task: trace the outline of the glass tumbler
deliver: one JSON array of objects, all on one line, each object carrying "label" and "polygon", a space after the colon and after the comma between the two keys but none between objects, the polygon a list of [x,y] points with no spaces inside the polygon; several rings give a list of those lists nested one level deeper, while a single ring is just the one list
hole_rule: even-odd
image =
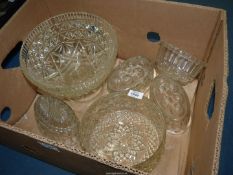
[{"label": "glass tumbler", "polygon": [[37,124],[40,131],[44,136],[56,141],[72,146],[74,146],[78,144],[78,134],[79,122],[72,109],[64,102],[56,98],[49,96],[39,96],[36,101],[34,105],[35,119],[36,117]]},{"label": "glass tumbler", "polygon": [[151,99],[155,102],[156,105],[158,105],[163,113],[166,120],[167,126],[167,131],[174,134],[180,134],[184,132],[189,126],[191,120],[190,111],[190,104],[186,93],[181,85],[177,82],[163,75],[160,75],[155,78],[151,84],[150,91],[150,95]]},{"label": "glass tumbler", "polygon": [[100,98],[91,105],[84,115],[80,127],[80,144],[83,149],[88,152],[96,155],[102,158],[113,161],[120,164],[134,167],[143,171],[150,172],[155,166],[159,160],[164,147],[166,133],[165,120],[159,108],[147,98],[140,100],[127,96],[126,94],[117,92],[118,93],[111,93]]},{"label": "glass tumbler", "polygon": [[190,54],[178,48],[171,44],[165,42],[161,42],[160,44],[160,48],[156,58],[156,67],[159,74],[163,74],[179,82],[183,85],[185,85],[193,80],[200,72],[203,68],[204,68],[205,64],[202,60],[198,59]]}]

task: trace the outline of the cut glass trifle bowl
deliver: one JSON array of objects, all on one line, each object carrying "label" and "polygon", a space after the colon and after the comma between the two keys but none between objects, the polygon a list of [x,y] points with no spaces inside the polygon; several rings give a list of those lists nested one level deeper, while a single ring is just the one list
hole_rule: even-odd
[{"label": "cut glass trifle bowl", "polygon": [[83,12],[71,12],[52,17],[41,23],[31,31],[25,40],[21,49],[20,56],[20,66],[26,78],[42,93],[64,99],[76,99],[88,94],[97,89],[102,85],[111,71],[115,63],[117,52],[117,36],[112,26],[105,20],[95,15]]},{"label": "cut glass trifle bowl", "polygon": [[80,144],[83,149],[88,152],[98,156],[104,159],[110,160],[120,164],[136,168],[143,171],[150,172],[157,164],[164,149],[164,146],[166,134],[166,125],[164,117],[157,106],[148,99],[144,98],[141,100],[130,97],[123,93],[116,92],[107,95],[100,98],[91,105],[84,115],[80,125]]}]

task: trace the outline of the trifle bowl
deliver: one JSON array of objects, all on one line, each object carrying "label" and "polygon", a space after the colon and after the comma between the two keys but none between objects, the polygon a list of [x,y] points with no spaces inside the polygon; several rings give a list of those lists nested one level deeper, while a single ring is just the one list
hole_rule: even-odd
[{"label": "trifle bowl", "polygon": [[141,170],[149,173],[155,167],[159,160],[164,148],[166,133],[166,126],[164,118],[162,114],[156,105],[152,103],[149,99],[145,98],[141,100],[130,97],[124,93],[115,92],[117,93],[111,93],[100,98],[91,105],[84,115],[80,125],[79,135],[81,147],[86,151],[105,159]]},{"label": "trifle bowl", "polygon": [[95,15],[83,12],[71,12],[55,16],[48,19],[37,26],[29,33],[22,46],[20,53],[20,65],[24,75],[40,92],[64,99],[77,99],[92,92],[101,87],[101,86],[111,71],[115,63],[117,52],[117,39],[116,34],[112,26],[105,20]]}]

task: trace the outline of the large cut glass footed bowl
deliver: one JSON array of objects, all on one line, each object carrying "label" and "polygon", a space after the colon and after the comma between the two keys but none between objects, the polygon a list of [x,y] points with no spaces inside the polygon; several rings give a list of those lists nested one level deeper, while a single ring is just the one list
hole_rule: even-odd
[{"label": "large cut glass footed bowl", "polygon": [[41,23],[30,32],[23,44],[20,55],[20,65],[24,74],[28,80],[38,88],[42,92],[61,98],[78,98],[88,93],[101,86],[111,71],[115,63],[117,51],[117,39],[116,34],[112,27],[108,22],[101,18],[92,14],[74,12],[72,13],[67,13],[55,16]]},{"label": "large cut glass footed bowl", "polygon": [[112,93],[99,99],[91,105],[84,115],[80,127],[80,144],[84,150],[105,159],[113,161],[120,164],[134,167],[143,171],[150,172],[158,162],[164,147],[165,137],[165,121],[162,114],[155,104],[149,100],[145,98],[141,100],[130,97],[123,93]]}]

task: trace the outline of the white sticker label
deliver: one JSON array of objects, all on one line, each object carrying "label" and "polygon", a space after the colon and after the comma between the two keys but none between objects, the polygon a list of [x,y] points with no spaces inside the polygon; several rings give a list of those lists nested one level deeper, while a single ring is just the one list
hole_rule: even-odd
[{"label": "white sticker label", "polygon": [[54,151],[60,152],[60,150],[55,146],[42,142],[38,142],[40,141],[37,142],[43,147]]},{"label": "white sticker label", "polygon": [[138,99],[142,99],[144,95],[144,93],[138,91],[130,90],[129,89],[128,96]]}]

